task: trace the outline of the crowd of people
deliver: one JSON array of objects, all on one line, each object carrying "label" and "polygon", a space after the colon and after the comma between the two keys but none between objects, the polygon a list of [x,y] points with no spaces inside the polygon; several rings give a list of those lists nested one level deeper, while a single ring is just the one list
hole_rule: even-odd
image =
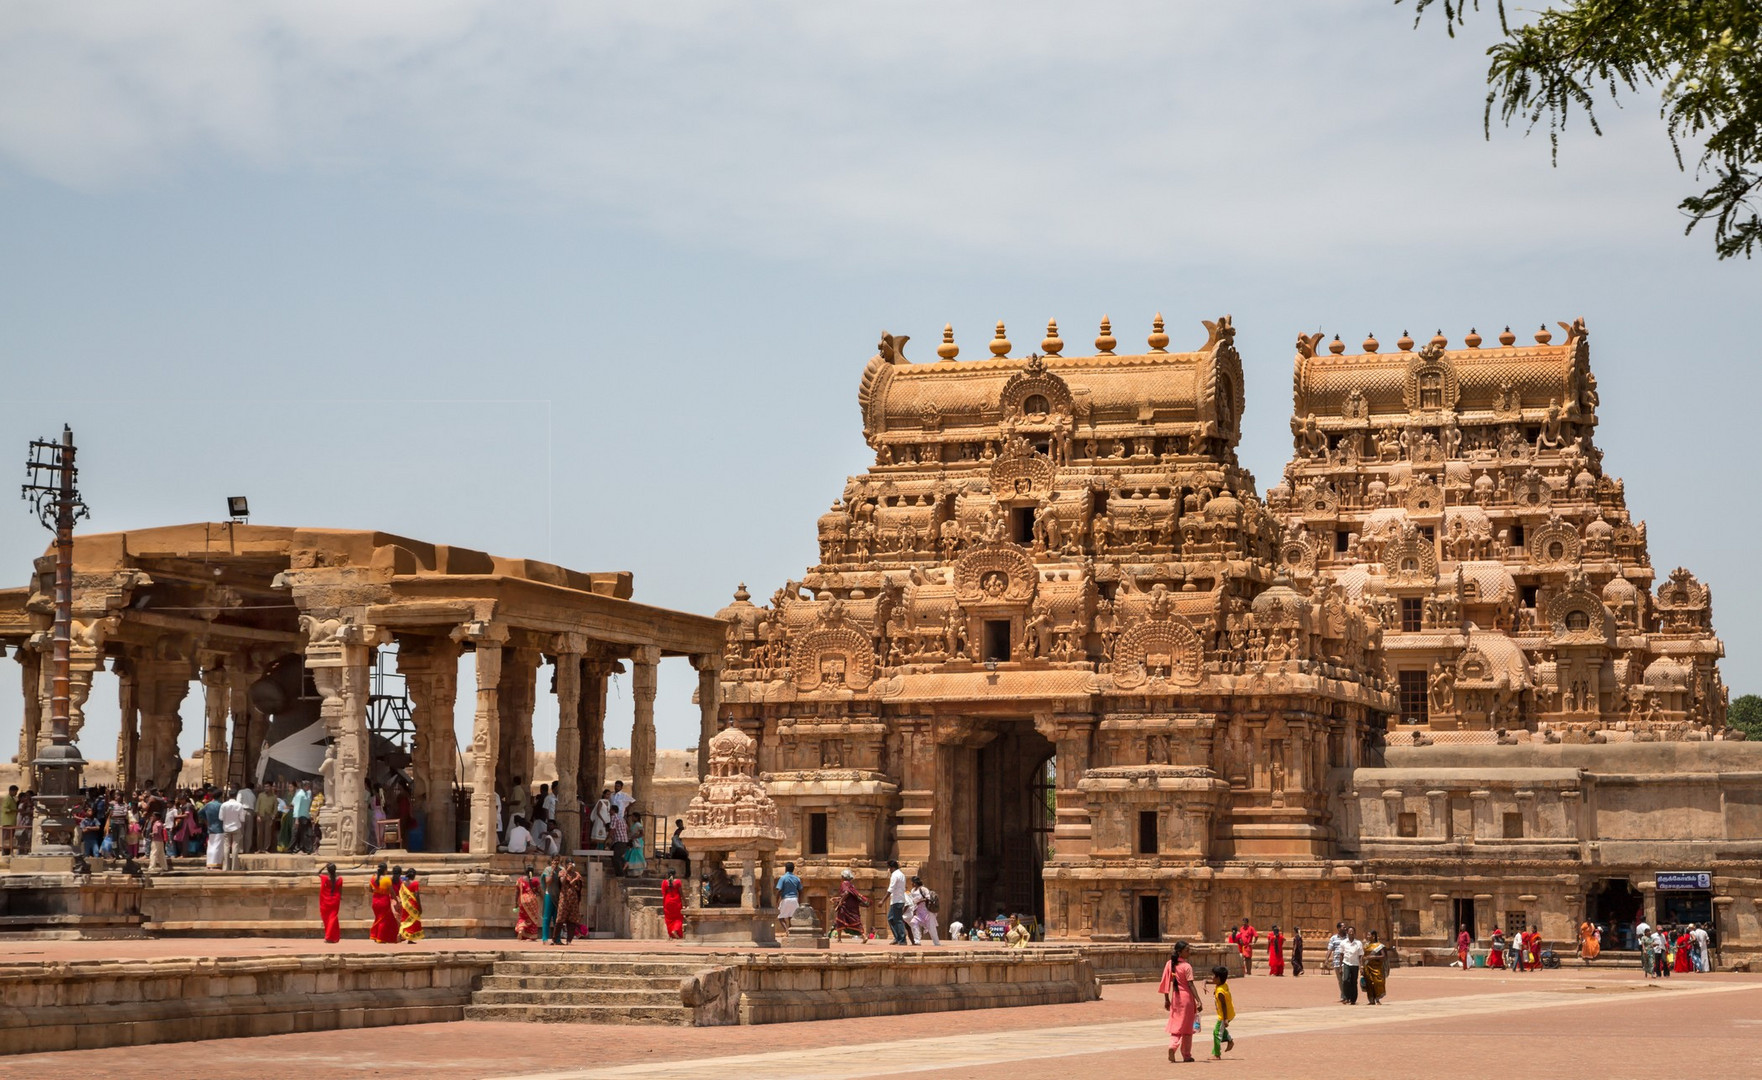
[{"label": "crowd of people", "polygon": [[[934,947],[942,944],[939,926],[941,899],[918,875],[907,876],[897,861],[889,861],[886,920],[893,946],[918,946],[927,938]],[[834,943],[850,936],[861,942],[874,940],[877,935],[866,926],[863,910],[873,902],[857,888],[852,870],[842,870],[839,890],[833,900],[830,938]],[[1033,938],[1033,927],[1021,915],[999,912],[995,921],[967,924],[958,916],[948,925],[952,941],[997,941],[1010,948],[1024,948]],[[794,863],[787,863],[785,875],[777,881],[780,922],[787,931],[790,920],[783,914],[786,904],[791,918],[799,901],[801,883],[794,873]]]},{"label": "crowd of people", "polygon": [[[70,809],[76,852],[84,858],[125,861],[146,859],[148,872],[167,872],[178,859],[201,859],[209,869],[237,869],[239,855],[262,851],[313,852],[318,842],[317,812],[324,798],[307,783],[276,785],[261,793],[249,786],[233,787],[206,785],[163,792],[155,786],[127,792],[115,787],[82,788]],[[34,794],[11,785],[0,803],[0,854],[29,853],[36,810]]]},{"label": "crowd of people", "polygon": [[1712,972],[1711,935],[1706,927],[1693,923],[1667,927],[1654,927],[1643,921],[1636,925],[1636,940],[1641,949],[1643,975],[1647,978],[1663,978],[1674,974]]}]

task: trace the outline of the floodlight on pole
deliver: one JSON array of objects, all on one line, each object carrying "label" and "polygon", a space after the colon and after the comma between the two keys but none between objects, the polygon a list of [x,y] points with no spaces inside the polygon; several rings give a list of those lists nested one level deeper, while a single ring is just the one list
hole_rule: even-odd
[{"label": "floodlight on pole", "polygon": [[28,481],[21,492],[44,525],[55,533],[54,592],[54,619],[51,640],[50,743],[37,749],[30,764],[35,775],[37,835],[31,850],[45,855],[74,855],[74,822],[67,813],[76,795],[84,762],[71,739],[71,691],[73,530],[75,521],[90,514],[77,489],[76,449],[70,427],[65,425],[60,441],[34,440],[26,464]]},{"label": "floodlight on pole", "polygon": [[228,512],[230,520],[235,523],[244,523],[248,518],[250,512],[247,498],[243,496],[233,496],[227,498]]}]

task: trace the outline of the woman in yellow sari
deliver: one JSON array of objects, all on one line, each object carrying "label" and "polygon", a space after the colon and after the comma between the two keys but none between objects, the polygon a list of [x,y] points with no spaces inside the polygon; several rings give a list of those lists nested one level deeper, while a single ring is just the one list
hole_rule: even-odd
[{"label": "woman in yellow sari", "polygon": [[1371,930],[1365,945],[1363,966],[1361,972],[1361,982],[1367,994],[1369,1004],[1374,1005],[1380,1004],[1386,993],[1388,956],[1386,945],[1380,942],[1377,931]]},{"label": "woman in yellow sari", "polygon": [[412,943],[422,940],[424,935],[421,922],[422,910],[419,887],[415,869],[408,869],[398,888],[398,898],[401,915],[398,932],[399,939],[405,943]]},{"label": "woman in yellow sari", "polygon": [[1600,952],[1600,942],[1596,929],[1587,919],[1579,926],[1579,953],[1581,958],[1586,961],[1596,960]]}]

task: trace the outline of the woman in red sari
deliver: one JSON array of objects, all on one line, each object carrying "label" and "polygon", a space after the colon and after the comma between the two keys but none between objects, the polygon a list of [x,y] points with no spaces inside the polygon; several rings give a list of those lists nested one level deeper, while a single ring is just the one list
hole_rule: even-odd
[{"label": "woman in red sari", "polygon": [[837,940],[845,933],[854,933],[860,942],[864,940],[865,934],[861,916],[861,908],[869,905],[870,900],[859,892],[854,884],[854,874],[847,869],[842,872],[840,889],[833,916],[832,940]]},{"label": "woman in red sari", "polygon": [[683,939],[683,897],[682,884],[670,868],[662,884],[663,913],[668,939]]},{"label": "woman in red sari", "polygon": [[1284,937],[1278,925],[1274,924],[1267,937],[1268,947],[1268,969],[1270,974],[1274,976],[1282,976],[1284,972]]},{"label": "woman in red sari", "polygon": [[1687,931],[1683,931],[1675,940],[1675,954],[1672,969],[1673,973],[1689,973],[1695,971],[1691,957],[1691,952],[1693,944],[1693,938]]},{"label": "woman in red sari", "polygon": [[1192,982],[1192,969],[1186,957],[1189,947],[1185,941],[1175,943],[1170,960],[1166,963],[1159,986],[1169,1018],[1166,1029],[1170,1037],[1168,1060],[1190,1062],[1194,1060],[1191,1052],[1193,1035],[1200,1006],[1197,994]]},{"label": "woman in red sari", "polygon": [[324,940],[328,943],[336,943],[341,940],[340,919],[340,910],[342,883],[334,863],[328,863],[320,877],[320,889],[319,908],[324,934]]},{"label": "woman in red sari", "polygon": [[542,920],[541,886],[532,867],[527,866],[523,875],[517,882],[517,916],[515,932],[519,940],[535,940],[539,939]]},{"label": "woman in red sari", "polygon": [[369,883],[373,916],[373,921],[370,931],[370,940],[377,943],[396,943],[398,939],[398,923],[393,914],[393,896],[397,885],[387,872],[386,864],[382,861],[376,869]]}]

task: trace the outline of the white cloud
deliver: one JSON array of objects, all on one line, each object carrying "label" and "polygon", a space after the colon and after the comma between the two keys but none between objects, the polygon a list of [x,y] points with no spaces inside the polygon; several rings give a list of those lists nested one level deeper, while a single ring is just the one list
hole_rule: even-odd
[{"label": "white cloud", "polygon": [[773,253],[851,250],[854,257],[906,260],[944,249],[996,251],[1000,256],[1142,260],[1178,250],[1202,256],[1244,249],[1270,259],[1355,246],[1540,245],[1567,240],[1614,214],[1654,216],[1672,233],[1668,206],[1683,185],[1647,115],[1617,117],[1610,139],[1575,138],[1560,170],[1550,170],[1540,140],[1479,139],[1480,49],[1383,7],[1335,0],[1300,5],[1096,4],[631,4],[424,2],[238,4],[167,0],[156,4],[12,3],[0,19],[0,155],[21,169],[82,189],[123,189],[219,161],[270,171],[400,171],[487,201],[571,208],[656,232]]}]

